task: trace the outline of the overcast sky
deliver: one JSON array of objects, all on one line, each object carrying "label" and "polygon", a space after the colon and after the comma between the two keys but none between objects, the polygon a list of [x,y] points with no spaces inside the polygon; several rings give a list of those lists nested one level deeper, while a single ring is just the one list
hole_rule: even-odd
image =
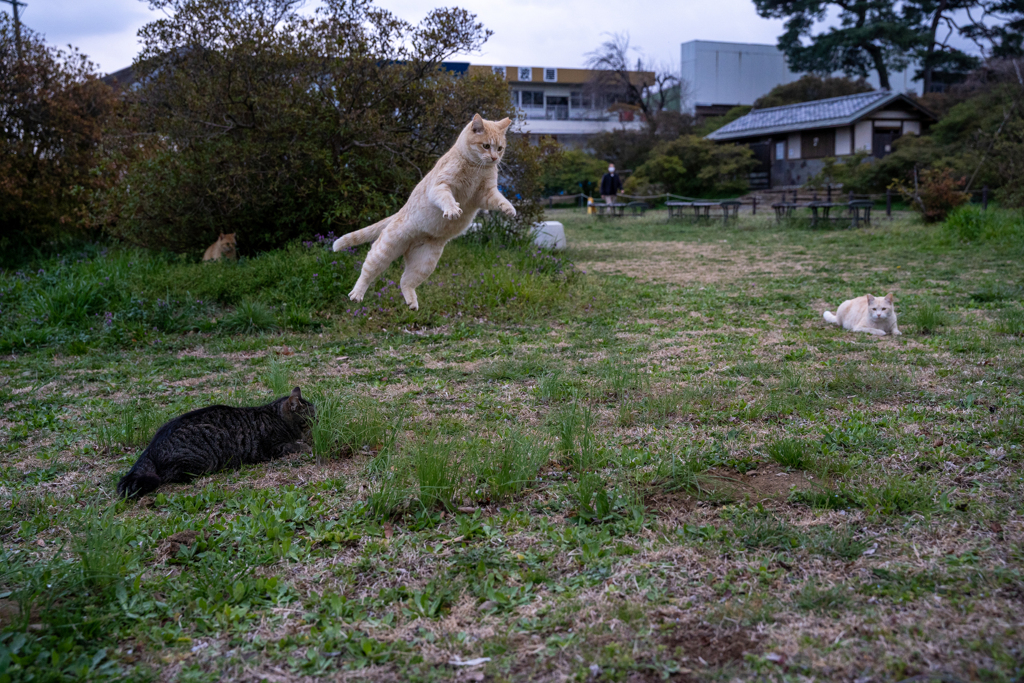
[{"label": "overcast sky", "polygon": [[[484,25],[495,32],[480,54],[464,56],[464,61],[487,64],[575,67],[584,65],[585,55],[602,42],[604,33],[628,32],[634,45],[656,61],[678,67],[680,43],[695,39],[775,44],[782,22],[758,18],[752,0],[510,0],[380,0],[376,3],[412,23],[418,23],[431,8],[443,4],[461,6],[477,14]],[[87,54],[105,74],[130,65],[139,48],[136,33],[141,26],[159,15],[139,0],[25,0],[29,7],[22,9],[24,25],[44,35],[48,43],[64,46],[71,44]],[[312,8],[315,0],[307,0],[307,7]]]}]

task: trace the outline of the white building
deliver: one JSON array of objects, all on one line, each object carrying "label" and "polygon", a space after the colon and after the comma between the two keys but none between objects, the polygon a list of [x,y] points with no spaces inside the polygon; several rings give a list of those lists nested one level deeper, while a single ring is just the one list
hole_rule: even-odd
[{"label": "white building", "polygon": [[[774,45],[721,42],[694,40],[681,45],[681,78],[689,88],[689,100],[683,103],[684,110],[707,116],[721,115],[734,106],[749,105],[778,85],[792,82],[805,74],[790,72],[783,53]],[[913,66],[889,76],[892,91],[903,93],[910,92],[921,93],[922,83],[913,80]],[[879,87],[877,74],[873,73],[867,80],[875,88]]]},{"label": "white building", "polygon": [[[585,69],[544,66],[474,65],[468,67],[468,73],[497,73],[508,81],[514,103],[523,119],[516,132],[527,134],[534,140],[542,136],[549,136],[568,147],[584,147],[588,138],[598,133],[626,129],[640,129],[644,124],[636,111],[618,106],[590,92],[595,89],[586,87],[597,77],[596,72]],[[630,77],[633,83],[653,82],[654,74],[650,72],[630,72]]]}]

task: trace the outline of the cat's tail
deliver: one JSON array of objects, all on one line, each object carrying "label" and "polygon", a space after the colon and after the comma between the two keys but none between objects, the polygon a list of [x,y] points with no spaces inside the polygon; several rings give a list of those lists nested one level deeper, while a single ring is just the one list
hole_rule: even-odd
[{"label": "cat's tail", "polygon": [[344,235],[333,242],[333,251],[337,252],[343,249],[349,248],[376,240],[381,233],[391,222],[394,216],[388,216],[388,217],[374,224],[362,229]]},{"label": "cat's tail", "polygon": [[148,456],[147,452],[144,452],[129,471],[119,482],[117,486],[118,497],[129,498],[141,497],[153,491],[161,485],[162,481],[156,470],[155,466]]},{"label": "cat's tail", "polygon": [[834,324],[839,324],[839,321],[833,313],[829,311],[825,311],[823,314],[824,321]]}]

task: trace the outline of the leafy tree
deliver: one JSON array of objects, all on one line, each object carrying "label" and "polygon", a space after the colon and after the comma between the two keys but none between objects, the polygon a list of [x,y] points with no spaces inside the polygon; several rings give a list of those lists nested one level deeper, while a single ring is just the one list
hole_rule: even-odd
[{"label": "leafy tree", "polygon": [[552,155],[545,161],[540,180],[544,188],[544,195],[582,193],[590,195],[592,190],[598,185],[608,163],[581,150],[562,150]]},{"label": "leafy tree", "polygon": [[977,67],[978,60],[951,44],[950,39],[962,32],[956,21],[955,15],[967,12],[978,5],[978,0],[918,0],[908,5],[919,17],[921,37],[913,53],[920,67],[916,75],[923,80],[923,93],[932,92],[933,79],[937,72],[963,74]]},{"label": "leafy tree", "polygon": [[873,89],[865,80],[839,77],[822,77],[812,74],[807,74],[792,82],[778,85],[754,102],[753,109],[762,109],[806,102],[867,92]]},{"label": "leafy tree", "polygon": [[703,197],[740,193],[747,189],[747,174],[757,164],[749,147],[739,145],[719,144],[695,135],[685,135],[673,140],[659,143],[652,152],[649,159],[638,168],[625,184],[625,191],[630,194],[647,195],[667,192],[684,196]]},{"label": "leafy tree", "polygon": [[[399,208],[415,184],[454,140],[475,112],[493,120],[514,114],[506,83],[495,77],[460,77],[442,68],[444,59],[478,49],[490,34],[469,12],[458,9],[436,9],[415,27],[365,0],[328,0],[311,17],[298,13],[299,0],[151,0],[151,5],[169,14],[139,31],[145,47],[135,63],[137,86],[126,93],[125,144],[113,160],[126,168],[116,189],[106,197],[107,219],[113,234],[141,245],[184,251],[200,250],[220,232],[237,232],[242,252],[275,246],[293,237],[332,230],[339,234],[371,223]],[[517,153],[526,147],[511,144],[506,156],[505,189],[528,222],[537,216],[526,179],[517,169]]]},{"label": "leafy tree", "polygon": [[987,57],[1004,58],[1024,57],[1024,0],[983,0],[979,3],[977,15],[969,14],[969,20],[962,30],[965,35],[975,42]]},{"label": "leafy tree", "polygon": [[79,52],[66,53],[46,45],[39,35],[22,28],[22,59],[17,58],[13,25],[5,15],[0,15],[0,221],[3,225],[0,250],[28,240],[35,244],[54,237],[70,235],[82,230],[86,216],[84,196],[90,191],[103,186],[109,179],[96,170],[96,154],[101,144],[104,125],[116,110],[117,100],[111,88],[98,79],[93,65]]},{"label": "leafy tree", "polygon": [[[792,70],[822,73],[843,72],[850,76],[865,78],[872,71],[877,72],[882,89],[890,89],[889,74],[908,66],[910,52],[919,45],[921,14],[916,8],[884,0],[753,0],[761,17],[785,19],[785,33],[779,37],[779,47],[786,56]],[[815,34],[815,27],[830,17],[832,8],[837,8],[839,25]]]}]

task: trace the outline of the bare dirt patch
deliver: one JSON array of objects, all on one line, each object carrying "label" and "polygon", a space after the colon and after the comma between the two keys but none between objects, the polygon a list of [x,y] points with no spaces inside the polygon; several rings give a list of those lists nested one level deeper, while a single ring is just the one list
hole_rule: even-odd
[{"label": "bare dirt patch", "polygon": [[629,242],[627,243],[587,242],[579,243],[578,248],[586,253],[592,260],[580,260],[576,265],[583,270],[626,275],[644,281],[668,282],[678,284],[711,284],[741,280],[760,276],[809,271],[818,264],[809,258],[763,251],[749,247],[737,247],[721,243],[659,242]]}]

